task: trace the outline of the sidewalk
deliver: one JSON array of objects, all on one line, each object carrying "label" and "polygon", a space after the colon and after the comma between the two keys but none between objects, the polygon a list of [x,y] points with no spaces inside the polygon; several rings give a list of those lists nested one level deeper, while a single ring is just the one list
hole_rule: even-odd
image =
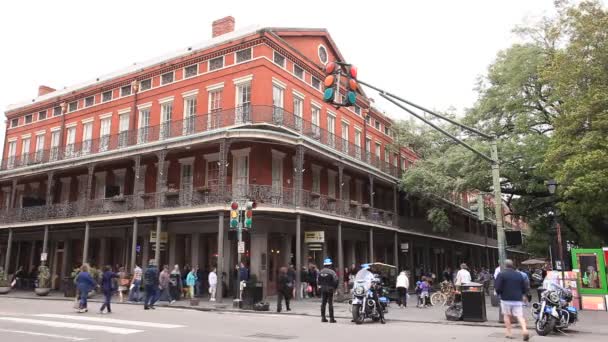
[{"label": "sidewalk", "polygon": [[[488,322],[479,322],[449,321],[445,319],[445,307],[416,308],[416,297],[411,295],[407,308],[400,308],[393,302],[389,307],[389,311],[386,317],[388,321],[410,322],[449,325],[460,325],[490,327],[504,327],[498,320],[498,307],[491,307],[489,297],[486,297],[486,311]],[[276,297],[269,297],[265,300],[270,303],[270,311],[266,312],[247,311],[233,308],[231,298],[225,298],[222,303],[212,302],[200,297],[200,306],[190,306],[189,300],[181,300],[171,304],[167,302],[159,302],[156,306],[205,311],[258,313],[284,315],[302,315],[320,318],[320,299],[316,298],[297,301],[292,301],[291,306],[292,311],[276,314]],[[571,329],[572,332],[590,333],[608,336],[608,312],[583,311],[579,313],[580,320],[578,324]],[[4,298],[13,298],[39,300],[74,301],[74,298],[64,297],[62,292],[55,291],[50,293],[47,297],[36,296],[33,291],[13,291],[8,294],[0,296],[0,300]],[[348,303],[334,303],[336,319],[351,319],[351,314]],[[526,308],[529,327],[533,329],[533,319],[530,313],[530,308]],[[99,304],[102,300],[102,296],[98,294],[88,301]],[[117,295],[113,299],[113,304],[142,305],[135,303],[119,303]],[[67,303],[64,305],[72,305]]]}]

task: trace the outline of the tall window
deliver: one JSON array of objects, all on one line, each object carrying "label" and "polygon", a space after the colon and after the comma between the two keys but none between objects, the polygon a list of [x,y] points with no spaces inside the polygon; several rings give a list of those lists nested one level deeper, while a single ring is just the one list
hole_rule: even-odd
[{"label": "tall window", "polygon": [[171,137],[171,121],[173,106],[173,101],[168,101],[170,102],[165,102],[161,104],[161,116],[160,135],[159,139],[165,139]]},{"label": "tall window", "polygon": [[210,187],[219,185],[219,167],[217,159],[212,161],[208,161],[207,163],[206,174],[206,185]]},{"label": "tall window", "polygon": [[100,125],[100,143],[99,150],[102,151],[106,151],[109,147],[110,140],[111,122],[111,117],[109,117],[101,120]]},{"label": "tall window", "polygon": [[27,137],[29,138],[26,138],[22,139],[22,143],[21,160],[22,165],[26,165],[29,163],[29,159],[30,147],[31,138]]},{"label": "tall window", "polygon": [[247,192],[248,183],[249,179],[249,156],[248,152],[238,151],[233,151],[233,159],[232,182],[234,195],[239,196],[244,196]]},{"label": "tall window", "polygon": [[62,133],[58,130],[56,130],[51,132],[51,145],[50,158],[51,160],[55,160],[57,159],[59,155],[60,141],[60,133]]},{"label": "tall window", "polygon": [[138,143],[144,143],[148,141],[149,139],[149,133],[150,113],[150,108],[144,108],[139,110],[139,119],[138,128],[139,132],[138,139]]},{"label": "tall window", "polygon": [[195,128],[195,121],[196,117],[195,117],[197,109],[197,99],[196,95],[195,95],[184,98],[184,117],[183,134],[190,134],[194,132]]},{"label": "tall window", "polygon": [[83,124],[82,151],[83,154],[87,154],[91,152],[92,142],[92,134],[93,122],[90,122]]},{"label": "tall window", "polygon": [[41,162],[43,157],[44,150],[45,134],[41,134],[36,136],[36,148],[35,152],[36,152],[35,158],[36,162]]},{"label": "tall window", "polygon": [[12,168],[13,167],[15,162],[16,150],[17,142],[15,141],[10,141],[8,144],[8,157],[7,166],[8,168]]},{"label": "tall window", "polygon": [[244,82],[236,85],[236,105],[237,107],[235,124],[236,123],[248,122],[250,119],[250,113],[251,91],[251,82]]},{"label": "tall window", "polygon": [[130,118],[130,113],[124,113],[119,115],[119,137],[118,141],[119,147],[124,147],[128,145],[128,137]]},{"label": "tall window", "polygon": [[328,140],[328,142],[329,146],[334,147],[335,145],[335,117],[332,115],[328,113],[327,120],[327,129],[329,133]]},{"label": "tall window", "polygon": [[278,123],[282,122],[283,118],[284,98],[284,90],[281,86],[273,85],[273,118],[275,123]]},{"label": "tall window", "polygon": [[381,145],[380,143],[376,143],[375,148],[375,153],[377,160],[380,160],[381,156]]},{"label": "tall window", "polygon": [[332,170],[328,170],[328,194],[327,192],[328,197],[335,198],[336,196],[336,185],[335,187],[336,181],[336,172]]},{"label": "tall window", "polygon": [[271,175],[272,189],[275,194],[280,194],[282,190],[283,182],[283,167],[284,155],[276,154],[273,150]]},{"label": "tall window", "polygon": [[384,161],[385,163],[389,163],[390,161],[390,153],[387,148],[385,148],[384,155]]},{"label": "tall window", "polygon": [[191,204],[192,197],[193,183],[193,167],[192,163],[181,163],[180,182],[180,189],[182,190],[180,194],[181,199],[184,204]]},{"label": "tall window", "polygon": [[349,127],[348,123],[344,122],[342,122],[341,126],[342,142],[341,140],[342,148],[342,152],[346,153],[347,155],[349,152]]},{"label": "tall window", "polygon": [[77,127],[71,127],[66,129],[66,144],[65,153],[66,157],[70,157],[74,155],[75,148],[76,128]]},{"label": "tall window", "polygon": [[311,117],[312,127],[313,137],[317,139],[320,139],[320,111],[321,111],[319,107],[312,105],[311,108]]},{"label": "tall window", "polygon": [[209,100],[208,129],[213,129],[221,127],[222,98],[223,88],[219,88],[221,89],[216,89],[209,92],[208,96]]},{"label": "tall window", "polygon": [[368,163],[370,162],[372,150],[371,149],[371,140],[370,138],[366,138],[365,149],[365,153],[366,159]]},{"label": "tall window", "polygon": [[313,167],[312,172],[313,179],[312,180],[312,192],[315,193],[320,193],[320,174],[321,168],[317,167]]},{"label": "tall window", "polygon": [[355,129],[354,137],[355,153],[356,158],[361,159],[361,131]]},{"label": "tall window", "polygon": [[295,129],[299,131],[302,129],[303,104],[303,100],[300,96],[294,95],[293,100],[293,107],[294,119]]}]

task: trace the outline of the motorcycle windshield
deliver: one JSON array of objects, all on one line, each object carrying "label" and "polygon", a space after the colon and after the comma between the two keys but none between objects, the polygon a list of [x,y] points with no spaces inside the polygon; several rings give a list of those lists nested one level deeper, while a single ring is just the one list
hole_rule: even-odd
[{"label": "motorcycle windshield", "polygon": [[361,270],[356,274],[355,278],[355,282],[359,284],[363,284],[366,288],[370,288],[371,286],[371,282],[373,278],[373,274],[370,271],[366,270]]}]

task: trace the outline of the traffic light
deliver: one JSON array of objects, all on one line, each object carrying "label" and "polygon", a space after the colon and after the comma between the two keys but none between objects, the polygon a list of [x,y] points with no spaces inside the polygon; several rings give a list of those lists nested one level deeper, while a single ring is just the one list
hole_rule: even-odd
[{"label": "traffic light", "polygon": [[331,103],[333,104],[334,102],[338,84],[338,76],[340,68],[336,63],[331,62],[326,65],[325,70],[326,76],[324,82],[324,89],[323,98],[324,102]]},{"label": "traffic light", "polygon": [[252,222],[253,210],[256,206],[256,203],[253,201],[248,201],[246,204],[245,212],[244,227],[248,229],[252,228]]},{"label": "traffic light", "polygon": [[354,106],[356,102],[356,93],[358,88],[357,75],[357,68],[352,65],[346,65],[347,73],[346,95],[345,99],[344,106]]},{"label": "traffic light", "polygon": [[484,202],[482,194],[478,194],[474,200],[469,203],[469,209],[473,212],[477,212],[478,218],[481,222],[485,220],[485,213]]},{"label": "traffic light", "polygon": [[239,222],[239,206],[237,202],[232,202],[231,204],[230,217],[230,228],[238,228]]}]

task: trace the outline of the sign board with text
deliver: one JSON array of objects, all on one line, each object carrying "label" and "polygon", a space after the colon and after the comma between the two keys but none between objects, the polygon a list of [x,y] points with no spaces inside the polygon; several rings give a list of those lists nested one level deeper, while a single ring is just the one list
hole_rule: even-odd
[{"label": "sign board with text", "polygon": [[304,242],[308,244],[309,243],[323,243],[325,242],[324,235],[324,231],[306,231],[308,232],[304,232]]},{"label": "sign board with text", "polygon": [[[168,233],[166,232],[161,232],[160,237],[160,242],[163,243],[167,243],[168,241]],[[150,231],[150,243],[156,243],[156,231]]]}]

